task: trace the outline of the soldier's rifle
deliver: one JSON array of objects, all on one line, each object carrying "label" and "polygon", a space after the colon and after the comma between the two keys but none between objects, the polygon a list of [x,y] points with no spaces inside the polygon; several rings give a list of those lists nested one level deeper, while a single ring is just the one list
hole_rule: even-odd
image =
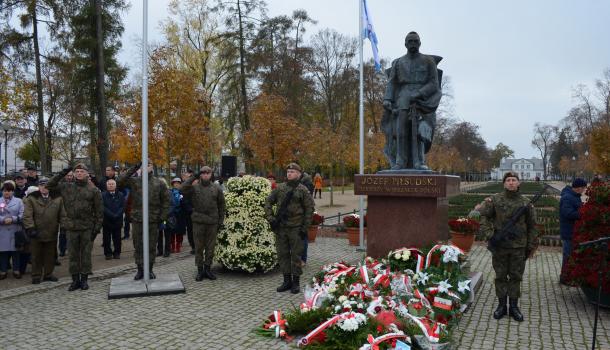
[{"label": "soldier's rifle", "polygon": [[504,225],[500,230],[494,230],[494,233],[488,241],[488,250],[494,252],[499,246],[502,242],[515,239],[517,235],[515,228],[515,226],[518,221],[527,211],[529,206],[533,206],[537,202],[550,186],[548,184],[544,184],[544,186],[542,190],[535,194],[535,197],[531,198],[528,204],[521,206],[515,210],[508,221]]},{"label": "soldier's rifle", "polygon": [[279,228],[281,224],[285,223],[286,219],[287,212],[288,206],[292,198],[294,193],[294,189],[291,189],[286,195],[281,203],[275,216],[273,220],[270,224],[272,230],[275,231]]}]

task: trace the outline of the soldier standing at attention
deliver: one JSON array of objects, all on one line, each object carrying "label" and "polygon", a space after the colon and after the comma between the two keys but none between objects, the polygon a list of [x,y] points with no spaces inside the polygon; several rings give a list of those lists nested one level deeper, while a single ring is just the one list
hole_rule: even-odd
[{"label": "soldier standing at attention", "polygon": [[[156,278],[153,272],[153,266],[155,261],[159,224],[167,220],[169,213],[170,200],[169,191],[165,183],[152,175],[153,165],[149,160],[147,170],[149,174],[148,181],[149,205],[149,277],[152,279]],[[141,164],[137,164],[130,168],[122,175],[118,178],[118,184],[120,188],[129,188],[132,201],[131,214],[130,218],[133,225],[132,230],[133,244],[135,249],[134,256],[137,267],[137,272],[133,280],[139,280],[144,277],[143,262],[143,222],[142,203],[143,193],[141,176],[132,177],[140,168]]]},{"label": "soldier standing at attention", "polygon": [[[314,209],[314,201],[308,189],[300,182],[301,172],[300,166],[294,162],[287,166],[287,182],[278,185],[276,189],[272,191],[266,201],[265,208],[266,216],[276,235],[276,248],[280,267],[284,279],[282,285],[277,288],[278,293],[290,290],[294,295],[300,291],[300,276],[302,272],[301,258],[303,251],[303,240],[307,235],[307,229],[310,224]],[[275,204],[277,207],[276,212],[272,211]]]},{"label": "soldier standing at attention", "polygon": [[193,225],[193,235],[195,246],[195,260],[198,271],[195,281],[202,281],[204,277],[212,280],[216,280],[216,276],[211,272],[211,265],[213,261],[215,247],[217,239],[217,234],[219,227],[223,225],[225,216],[225,201],[224,194],[219,185],[211,182],[212,170],[209,166],[204,166],[201,170],[198,183],[193,186],[194,177],[189,178],[182,186],[181,190],[184,196],[191,201],[193,210],[191,217]]},{"label": "soldier standing at attention", "polygon": [[[496,275],[495,282],[495,289],[499,304],[493,315],[494,319],[500,319],[507,314],[507,297],[509,301],[508,313],[517,321],[523,321],[523,316],[518,307],[518,300],[521,295],[521,283],[527,259],[533,256],[538,244],[538,235],[535,229],[535,210],[526,198],[519,193],[519,179],[517,173],[507,172],[503,178],[504,191],[486,199],[475,207],[489,222],[488,231],[502,229],[520,207],[527,206],[525,214],[518,218],[514,226],[514,235],[509,239],[502,241],[499,247],[492,252],[492,264]],[[495,232],[485,232],[488,238]]]},{"label": "soldier standing at attention", "polygon": [[[89,186],[89,176],[87,167],[82,163],[75,165],[74,170],[66,168],[49,180],[47,187],[50,192],[58,192],[63,199],[67,217],[65,226],[67,233],[69,252],[69,270],[72,277],[72,282],[68,290],[73,291],[77,289],[87,290],[89,288],[87,280],[92,271],[91,255],[92,239],[102,228],[103,216],[103,205],[100,191],[96,188]],[[60,182],[72,170],[75,178],[73,182]]]},{"label": "soldier standing at attention", "polygon": [[63,200],[61,197],[49,193],[47,186],[49,180],[44,177],[40,177],[38,184],[39,190],[32,193],[24,199],[24,208],[23,225],[28,235],[31,239],[32,269],[32,284],[38,284],[42,281],[49,281],[56,282],[59,280],[52,274],[55,266],[55,257],[57,241],[57,235],[60,224],[65,226],[66,216]]}]

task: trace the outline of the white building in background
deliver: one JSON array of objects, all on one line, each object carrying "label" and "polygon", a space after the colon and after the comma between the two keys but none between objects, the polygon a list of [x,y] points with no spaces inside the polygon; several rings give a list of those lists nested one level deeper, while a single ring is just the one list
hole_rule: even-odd
[{"label": "white building in background", "polygon": [[[5,177],[5,169],[9,176],[13,175],[26,167],[26,162],[18,157],[18,150],[30,141],[28,135],[30,131],[23,129],[14,130],[9,130],[5,135],[5,130],[0,130],[0,139],[1,143],[0,150],[0,176]],[[55,159],[53,159],[51,172],[58,172],[66,166],[68,165],[67,162]]]},{"label": "white building in background", "polygon": [[499,167],[492,169],[491,174],[491,180],[501,180],[506,172],[516,172],[521,180],[533,180],[537,177],[543,180],[544,169],[542,159],[535,158],[527,159],[523,158],[517,159],[511,159],[503,158],[500,163]]}]

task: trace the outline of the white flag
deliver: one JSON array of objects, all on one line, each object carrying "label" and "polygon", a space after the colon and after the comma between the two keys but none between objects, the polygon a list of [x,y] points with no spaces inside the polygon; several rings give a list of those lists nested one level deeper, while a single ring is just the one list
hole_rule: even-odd
[{"label": "white flag", "polygon": [[375,69],[380,72],[381,66],[378,51],[378,40],[373,26],[371,17],[366,0],[362,0],[363,2],[363,20],[362,18],[363,26],[363,38],[368,38],[371,43],[375,65]]}]

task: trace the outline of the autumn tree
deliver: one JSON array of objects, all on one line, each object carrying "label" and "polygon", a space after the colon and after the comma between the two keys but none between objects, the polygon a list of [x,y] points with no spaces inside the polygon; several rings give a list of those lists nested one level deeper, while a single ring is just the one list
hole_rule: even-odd
[{"label": "autumn tree", "polygon": [[283,167],[290,162],[299,159],[299,154],[302,153],[302,143],[303,131],[295,119],[287,113],[287,108],[286,101],[283,97],[262,94],[255,101],[252,107],[251,114],[253,128],[247,131],[244,136],[247,147],[252,151],[253,157],[251,161],[258,169],[268,172],[275,172]]},{"label": "autumn tree", "polygon": [[545,125],[537,122],[534,126],[534,136],[531,142],[532,146],[537,149],[542,159],[543,167],[543,179],[546,180],[547,178],[548,164],[548,160],[551,152],[552,146],[555,140],[556,134],[556,128],[551,125]]}]

